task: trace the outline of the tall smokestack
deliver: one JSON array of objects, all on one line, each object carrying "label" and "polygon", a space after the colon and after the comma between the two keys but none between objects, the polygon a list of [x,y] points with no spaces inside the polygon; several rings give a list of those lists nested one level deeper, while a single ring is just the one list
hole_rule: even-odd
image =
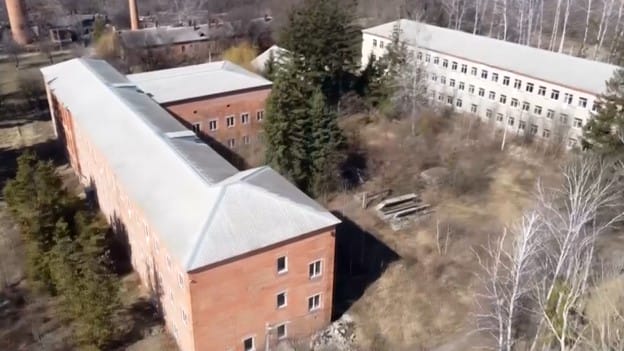
[{"label": "tall smokestack", "polygon": [[20,45],[27,45],[30,39],[28,32],[27,23],[26,19],[23,5],[22,0],[6,0],[6,4],[11,30],[14,41]]},{"label": "tall smokestack", "polygon": [[129,0],[130,23],[132,31],[133,30],[135,30],[139,29],[139,14],[138,9],[137,0]]}]

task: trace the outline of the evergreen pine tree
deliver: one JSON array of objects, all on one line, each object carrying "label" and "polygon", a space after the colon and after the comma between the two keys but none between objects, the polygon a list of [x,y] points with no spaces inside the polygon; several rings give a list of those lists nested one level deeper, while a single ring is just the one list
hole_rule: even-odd
[{"label": "evergreen pine tree", "polygon": [[338,169],[344,158],[344,152],[345,140],[341,130],[337,122],[337,116],[327,107],[325,99],[320,89],[316,89],[310,100],[310,104],[309,117],[312,122],[312,130],[310,143],[311,147],[312,175],[311,193],[317,196],[332,190],[336,184],[336,180],[339,179]]},{"label": "evergreen pine tree", "polygon": [[307,102],[311,92],[310,84],[298,70],[294,57],[288,57],[276,72],[273,88],[267,103],[267,115],[264,127],[266,143],[266,161],[279,172],[292,180],[302,189],[307,189],[309,185],[310,163],[308,158],[309,152],[308,137],[310,130],[310,123],[307,113]]},{"label": "evergreen pine tree", "polygon": [[610,80],[606,83],[606,93],[600,96],[598,103],[598,112],[589,120],[584,129],[584,146],[604,155],[620,157],[624,156],[624,109],[621,107],[624,106],[624,70],[618,70]]},{"label": "evergreen pine tree", "polygon": [[295,56],[303,58],[301,68],[313,81],[317,85],[322,87],[324,93],[331,104],[336,103],[342,92],[346,90],[351,73],[358,69],[360,65],[361,46],[361,36],[359,28],[355,24],[355,1],[321,0],[304,0],[302,4],[289,14],[287,26],[281,37],[281,44]]}]

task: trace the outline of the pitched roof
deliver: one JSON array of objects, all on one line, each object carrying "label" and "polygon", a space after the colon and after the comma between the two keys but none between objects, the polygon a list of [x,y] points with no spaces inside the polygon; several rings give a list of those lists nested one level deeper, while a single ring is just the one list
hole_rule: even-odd
[{"label": "pitched roof", "polygon": [[126,48],[135,48],[156,47],[165,45],[186,43],[209,40],[215,40],[229,38],[236,34],[230,23],[225,23],[216,26],[205,24],[194,26],[163,26],[146,28],[134,30],[120,30],[118,32],[122,46]]},{"label": "pitched roof", "polygon": [[80,58],[43,68],[44,79],[58,99],[70,110],[77,128],[89,138],[95,147],[106,159],[121,187],[144,214],[149,223],[173,257],[188,271],[279,243],[339,223],[338,219],[271,169],[262,167],[240,172],[188,130],[165,110],[105,61]]},{"label": "pitched roof", "polygon": [[228,61],[219,61],[215,62],[173,68],[128,75],[127,78],[138,85],[141,89],[152,96],[155,100],[161,104],[236,91],[271,86],[272,82],[262,77]]},{"label": "pitched roof", "polygon": [[[605,83],[619,67],[614,65],[590,60],[482,36],[455,30],[439,27],[401,18],[399,24],[405,38],[409,44],[512,72],[597,95],[603,92],[605,88]],[[394,26],[398,21],[394,21],[362,30],[366,33],[390,39]]]},{"label": "pitched roof", "polygon": [[281,56],[285,54],[285,53],[289,51],[276,45],[273,45],[268,49],[263,52],[251,61],[252,66],[259,72],[264,71],[267,63],[272,55],[273,55],[274,60],[280,60]]}]

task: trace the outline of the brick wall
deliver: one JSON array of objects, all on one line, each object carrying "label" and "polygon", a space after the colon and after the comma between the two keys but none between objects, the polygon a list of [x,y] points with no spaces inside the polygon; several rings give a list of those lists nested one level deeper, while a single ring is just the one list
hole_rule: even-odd
[{"label": "brick wall", "polygon": [[[236,260],[194,273],[190,273],[193,323],[195,331],[195,350],[211,350],[236,351],[243,350],[243,339],[253,336],[256,349],[264,350],[267,322],[274,327],[281,324],[286,324],[287,338],[295,338],[308,335],[330,323],[332,302],[334,255],[334,237],[332,229],[311,234],[301,239],[288,242]],[[309,264],[317,260],[321,260],[321,275],[313,279],[309,279]],[[308,312],[308,298],[319,293],[321,297],[319,310]],[[287,272],[281,274],[277,273],[277,259],[282,256],[287,257]],[[277,295],[282,292],[286,292],[286,307],[277,308]],[[277,337],[277,331],[275,327],[269,334],[273,345]]]}]

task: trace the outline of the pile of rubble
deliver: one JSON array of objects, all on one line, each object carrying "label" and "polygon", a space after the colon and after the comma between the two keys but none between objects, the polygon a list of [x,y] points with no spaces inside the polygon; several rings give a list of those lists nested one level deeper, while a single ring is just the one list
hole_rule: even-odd
[{"label": "pile of rubble", "polygon": [[344,314],[341,318],[337,320],[326,328],[313,336],[310,346],[312,351],[347,351],[354,350],[355,344],[354,323],[352,319],[348,314]]}]

